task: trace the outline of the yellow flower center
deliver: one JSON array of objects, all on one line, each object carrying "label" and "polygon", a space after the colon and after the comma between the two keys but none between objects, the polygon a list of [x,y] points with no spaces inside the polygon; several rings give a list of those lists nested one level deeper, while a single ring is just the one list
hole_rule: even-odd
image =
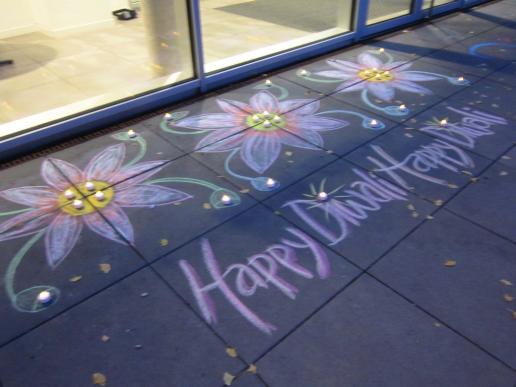
[{"label": "yellow flower center", "polygon": [[262,132],[267,132],[274,131],[285,126],[286,122],[285,117],[281,115],[273,113],[266,113],[268,114],[260,113],[255,113],[246,117],[246,125],[254,130]]},{"label": "yellow flower center", "polygon": [[391,81],[395,78],[389,70],[380,70],[373,68],[369,68],[367,69],[361,70],[358,74],[358,76],[364,80],[371,82],[387,82]]},{"label": "yellow flower center", "polygon": [[[77,188],[72,186],[70,187],[59,195],[58,200],[61,210],[72,216],[81,216],[95,212],[95,208],[101,209],[107,206],[114,197],[114,190],[110,187],[108,183],[101,181],[91,181],[90,183],[94,186],[89,189],[86,187],[86,183],[82,183],[77,186]],[[94,194],[99,191],[103,193],[99,197]],[[87,201],[82,195],[88,196]]]}]

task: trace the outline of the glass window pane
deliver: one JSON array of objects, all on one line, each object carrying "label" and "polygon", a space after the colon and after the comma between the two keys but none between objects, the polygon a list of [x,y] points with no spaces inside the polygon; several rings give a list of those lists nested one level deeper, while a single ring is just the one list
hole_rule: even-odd
[{"label": "glass window pane", "polygon": [[369,4],[367,24],[369,25],[395,18],[405,15],[409,14],[411,10],[412,0],[369,0]]},{"label": "glass window pane", "polygon": [[201,0],[201,17],[204,51],[205,69],[207,73],[250,61],[309,43],[347,32],[351,29],[352,9],[353,0],[256,0],[252,1],[244,0]]},{"label": "glass window pane", "polygon": [[[454,0],[434,0],[433,4],[435,8],[436,5],[437,6],[453,2]],[[424,0],[423,7],[423,9],[427,9],[431,7],[432,3],[432,0]]]},{"label": "glass window pane", "polygon": [[[0,67],[0,138],[9,136],[19,131],[94,109],[126,98],[194,77],[189,33],[187,0],[143,0],[139,1],[115,0],[90,0],[82,2],[72,2],[68,0],[4,1],[0,18],[0,60],[13,60],[12,64],[6,63]],[[136,9],[120,13],[121,21],[113,15],[113,11],[127,7],[130,2]],[[132,19],[134,11],[137,17]]]}]

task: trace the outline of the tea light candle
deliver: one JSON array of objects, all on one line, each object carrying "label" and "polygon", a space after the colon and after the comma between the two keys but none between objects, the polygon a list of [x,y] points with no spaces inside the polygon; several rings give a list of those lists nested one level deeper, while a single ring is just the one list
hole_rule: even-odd
[{"label": "tea light candle", "polygon": [[385,70],[387,71],[384,71],[385,76],[386,75],[390,75],[390,71],[389,70]]},{"label": "tea light candle", "polygon": [[256,113],[252,118],[254,122],[260,122],[261,120],[260,118]]},{"label": "tea light candle", "polygon": [[442,119],[440,122],[440,126],[445,126],[447,125],[447,121],[446,119]]},{"label": "tea light candle", "polygon": [[386,50],[384,48],[380,48],[379,51],[381,53],[382,53]]},{"label": "tea light candle", "polygon": [[129,129],[127,133],[130,138],[133,138],[137,136],[136,132],[133,129]]},{"label": "tea light candle", "polygon": [[263,123],[263,127],[268,128],[270,128],[272,125],[270,121],[269,120],[265,120]]},{"label": "tea light candle", "polygon": [[403,112],[407,110],[407,108],[405,104],[401,104],[399,107],[399,111],[402,111]]},{"label": "tea light candle", "polygon": [[318,193],[317,198],[320,201],[326,201],[328,197],[328,194],[326,192],[322,191]]},{"label": "tea light candle", "polygon": [[64,195],[67,199],[71,199],[70,200],[75,198],[75,195],[72,190],[69,189],[65,191]]},{"label": "tea light candle", "polygon": [[274,179],[270,178],[268,178],[266,182],[266,186],[269,188],[271,188],[275,187],[276,183],[276,181]]},{"label": "tea light candle", "polygon": [[52,295],[49,291],[45,290],[39,293],[37,297],[37,301],[42,304],[48,304],[52,299]]},{"label": "tea light candle", "polygon": [[272,86],[272,81],[268,79],[265,81],[265,85],[269,87]]},{"label": "tea light candle", "polygon": [[375,119],[371,119],[370,124],[371,127],[378,127],[379,125],[377,120]]},{"label": "tea light candle", "polygon": [[84,204],[83,204],[82,200],[74,200],[73,203],[73,207],[76,209],[80,210],[84,208]]},{"label": "tea light candle", "polygon": [[308,73],[307,70],[303,69],[300,70],[300,75],[303,76],[307,76]]},{"label": "tea light candle", "polygon": [[267,119],[270,118],[271,114],[267,111],[265,110],[262,115]]},{"label": "tea light candle", "polygon": [[282,120],[280,116],[276,115],[275,115],[273,119],[273,122],[276,123],[280,123]]},{"label": "tea light candle", "polygon": [[465,79],[463,76],[459,76],[457,79],[458,82],[460,83],[464,83]]},{"label": "tea light candle", "polygon": [[95,186],[93,182],[92,182],[89,181],[85,183],[85,186],[88,191],[93,191],[95,190]]},{"label": "tea light candle", "polygon": [[95,194],[95,198],[100,201],[103,201],[105,199],[105,195],[104,192],[100,191],[97,191]]},{"label": "tea light candle", "polygon": [[166,121],[167,120],[168,121],[172,119],[172,114],[169,113],[165,113],[164,117]]},{"label": "tea light candle", "polygon": [[221,200],[223,204],[227,205],[231,204],[232,201],[230,196],[226,194],[224,194],[223,196],[222,194]]}]

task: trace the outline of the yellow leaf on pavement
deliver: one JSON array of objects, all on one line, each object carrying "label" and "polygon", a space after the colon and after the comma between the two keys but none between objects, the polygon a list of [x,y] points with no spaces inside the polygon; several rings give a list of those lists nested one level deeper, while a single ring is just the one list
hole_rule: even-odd
[{"label": "yellow leaf on pavement", "polygon": [[230,386],[234,380],[235,378],[235,376],[227,372],[225,372],[223,376],[223,380],[226,386]]},{"label": "yellow leaf on pavement", "polygon": [[94,385],[106,386],[107,379],[106,378],[104,374],[100,373],[94,373],[92,376],[92,381]]},{"label": "yellow leaf on pavement", "polygon": [[227,347],[226,349],[226,353],[229,354],[227,355],[234,358],[237,357],[237,352],[235,348],[233,347]]}]

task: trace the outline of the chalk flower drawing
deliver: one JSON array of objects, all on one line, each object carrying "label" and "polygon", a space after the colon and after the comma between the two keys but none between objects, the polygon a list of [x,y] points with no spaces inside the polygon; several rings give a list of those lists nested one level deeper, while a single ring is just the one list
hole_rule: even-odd
[{"label": "chalk flower drawing", "polygon": [[355,91],[366,90],[378,98],[385,101],[391,101],[394,97],[395,93],[395,89],[420,94],[432,94],[431,90],[416,83],[417,82],[439,80],[439,76],[417,72],[407,71],[412,65],[412,63],[403,61],[384,62],[380,59],[366,52],[359,55],[357,59],[357,63],[335,59],[327,61],[327,64],[334,68],[333,70],[320,71],[313,74],[336,79],[342,79],[344,82],[338,86],[336,90],[340,92],[351,92]]},{"label": "chalk flower drawing", "polygon": [[320,101],[309,99],[292,99],[280,101],[272,94],[266,91],[260,91],[251,97],[248,104],[238,101],[217,99],[218,106],[225,112],[198,115],[184,118],[175,122],[173,126],[199,131],[211,131],[208,135],[199,141],[195,149],[202,152],[224,152],[239,149],[241,158],[247,166],[257,173],[262,174],[273,164],[280,154],[282,145],[300,148],[317,150],[324,144],[319,132],[334,130],[347,126],[349,122],[333,118],[321,117],[314,114],[320,109]]},{"label": "chalk flower drawing", "polygon": [[[65,161],[57,159],[48,159],[43,162],[41,168],[41,175],[48,186],[31,186],[8,189],[0,192],[0,197],[15,203],[29,206],[30,210],[5,221],[0,224],[0,242],[37,233],[45,228],[45,247],[47,264],[52,268],[56,268],[69,254],[77,242],[84,225],[94,232],[108,239],[122,244],[126,243],[94,208],[93,203],[129,243],[134,243],[134,234],[131,222],[122,209],[124,207],[150,207],[170,204],[191,198],[190,194],[174,189],[158,185],[144,184],[146,180],[161,170],[162,161],[151,161],[138,163],[125,167],[121,167],[125,156],[125,144],[118,144],[109,147],[100,152],[89,162],[84,171]],[[104,200],[97,200],[94,195],[82,201],[83,208],[79,209],[73,206],[65,195],[66,191],[72,192],[77,199],[81,199],[81,192],[88,192],[85,186],[86,182],[93,182],[95,191],[102,190],[105,196]],[[73,185],[53,166],[55,165],[69,177]],[[114,183],[119,183],[113,188]]]}]

